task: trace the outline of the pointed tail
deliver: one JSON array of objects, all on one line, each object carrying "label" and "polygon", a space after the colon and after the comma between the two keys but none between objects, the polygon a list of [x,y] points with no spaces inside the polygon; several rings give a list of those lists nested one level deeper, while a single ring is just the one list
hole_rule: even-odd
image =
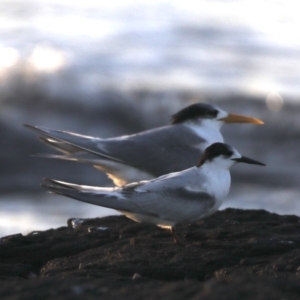
[{"label": "pointed tail", "polygon": [[133,202],[124,195],[122,194],[122,190],[119,188],[107,188],[88,186],[74,184],[56,180],[45,178],[42,183],[41,186],[51,192],[61,195],[65,196],[84,202],[104,207],[122,211],[126,211],[135,212],[135,206]]}]

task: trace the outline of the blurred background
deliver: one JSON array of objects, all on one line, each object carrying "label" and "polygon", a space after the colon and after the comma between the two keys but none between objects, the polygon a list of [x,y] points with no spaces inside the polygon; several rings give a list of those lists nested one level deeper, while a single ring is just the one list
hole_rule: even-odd
[{"label": "blurred background", "polygon": [[0,208],[0,236],[64,226],[69,217],[93,217],[112,214],[116,212],[47,193],[39,186],[43,176],[81,184],[113,186],[105,175],[89,166],[74,163],[31,157],[31,154],[52,152],[37,140],[37,135],[21,125],[25,123],[102,137],[109,137],[132,133],[167,124],[171,114],[192,103],[203,101],[213,103],[230,112],[257,117],[265,121],[265,126],[241,125],[228,125],[223,127],[222,131],[227,142],[233,145],[243,154],[266,163],[266,168],[244,165],[235,166],[232,171],[232,187],[229,195],[222,207],[261,208],[281,214],[300,214],[299,189],[300,167],[300,83],[300,20],[296,1],[241,0],[237,1],[211,0],[186,1],[166,0],[140,1],[136,0],[111,1],[29,0],[0,0],[0,7]]}]

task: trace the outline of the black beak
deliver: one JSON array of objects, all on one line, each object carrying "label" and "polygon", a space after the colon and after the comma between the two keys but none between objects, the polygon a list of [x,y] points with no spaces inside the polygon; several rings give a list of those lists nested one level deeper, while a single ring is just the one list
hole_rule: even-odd
[{"label": "black beak", "polygon": [[240,162],[250,164],[254,164],[263,166],[267,166],[266,165],[262,163],[252,159],[242,156],[241,158],[233,159],[231,159],[237,162]]}]

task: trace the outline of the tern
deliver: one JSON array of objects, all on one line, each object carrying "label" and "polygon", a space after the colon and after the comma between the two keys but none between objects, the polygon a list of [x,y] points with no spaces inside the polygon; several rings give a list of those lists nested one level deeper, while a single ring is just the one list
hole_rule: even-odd
[{"label": "tern", "polygon": [[231,166],[238,162],[265,166],[265,164],[241,155],[234,148],[229,145],[221,143],[214,143],[207,148],[204,152],[196,166],[190,168],[179,172],[172,173],[147,181],[142,181],[128,184],[122,187],[97,187],[74,184],[51,179],[44,179],[42,186],[52,192],[66,196],[84,202],[108,208],[114,209],[122,213],[127,217],[137,222],[154,224],[160,227],[170,229],[174,236],[174,241],[177,242],[174,228],[176,224],[188,222],[193,222],[209,216],[218,210],[223,200],[227,195],[229,191],[231,183],[231,179],[229,170]]},{"label": "tern", "polygon": [[38,156],[70,160],[92,164],[98,169],[106,173],[116,186],[122,186],[129,183],[144,180],[149,180],[169,173],[183,170],[192,167],[194,163],[208,146],[216,142],[224,142],[220,129],[224,123],[241,123],[264,124],[261,120],[254,118],[233,114],[229,114],[215,105],[204,103],[196,103],[185,108],[176,113],[172,116],[170,125],[141,132],[136,134],[104,139],[82,135],[65,131],[54,130],[42,127],[27,125],[24,126],[41,134],[40,140],[60,151],[63,155],[42,154]]}]

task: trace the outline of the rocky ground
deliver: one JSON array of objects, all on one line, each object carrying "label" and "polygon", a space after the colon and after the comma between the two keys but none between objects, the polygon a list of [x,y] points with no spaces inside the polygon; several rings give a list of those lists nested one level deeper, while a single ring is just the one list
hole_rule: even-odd
[{"label": "rocky ground", "polygon": [[136,223],[122,216],[115,216],[98,219],[81,220],[72,219],[68,220],[68,226],[41,232],[33,232],[25,236],[18,234],[2,238],[0,244],[0,299],[80,299],[138,299],[239,299],[300,299],[300,277],[300,218],[296,216],[282,216],[259,210],[243,210],[229,209],[216,213],[212,217],[196,223],[178,226],[177,234],[182,238],[182,245],[175,245],[169,232],[153,226]]}]

